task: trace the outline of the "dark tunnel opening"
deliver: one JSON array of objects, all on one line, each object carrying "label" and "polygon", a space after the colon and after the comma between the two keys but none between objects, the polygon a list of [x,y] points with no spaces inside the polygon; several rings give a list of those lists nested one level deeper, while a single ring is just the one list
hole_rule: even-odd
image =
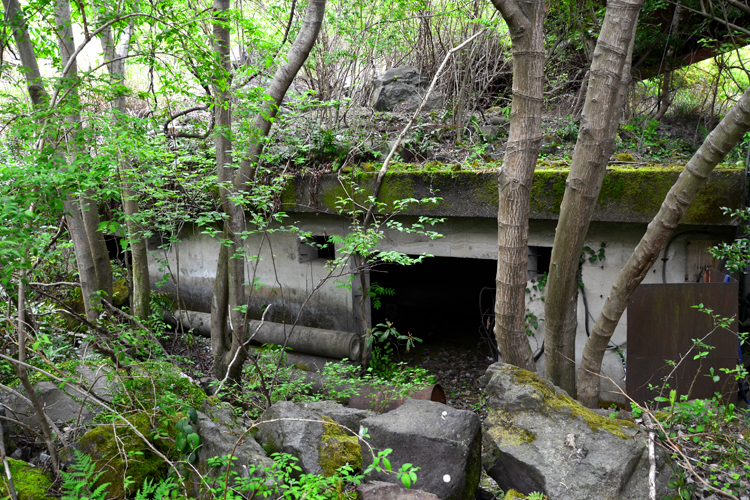
[{"label": "dark tunnel opening", "polygon": [[481,333],[482,315],[492,314],[496,268],[496,260],[447,257],[431,257],[418,264],[410,266],[382,265],[370,272],[370,282],[395,291],[394,296],[380,295],[381,308],[372,310],[373,326],[389,320],[400,334],[409,334],[422,339],[424,345],[460,346],[467,348],[478,348],[489,354],[490,349]]}]

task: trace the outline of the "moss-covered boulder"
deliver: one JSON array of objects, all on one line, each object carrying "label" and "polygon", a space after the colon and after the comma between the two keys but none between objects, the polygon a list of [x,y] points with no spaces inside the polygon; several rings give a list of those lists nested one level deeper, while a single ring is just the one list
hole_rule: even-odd
[{"label": "moss-covered boulder", "polygon": [[[14,484],[19,500],[55,500],[54,496],[50,494],[52,483],[48,477],[40,470],[20,460],[8,459],[9,464]],[[0,462],[0,496],[5,497],[10,495],[6,475],[3,464]]]},{"label": "moss-covered boulder", "polygon": [[[86,433],[77,444],[77,448],[82,452],[89,455],[95,462],[97,472],[103,472],[96,482],[96,486],[106,483],[110,483],[108,499],[120,499],[128,497],[141,488],[146,478],[158,479],[166,477],[169,467],[129,426],[120,420],[111,424],[100,425]],[[147,415],[141,413],[128,418],[128,421],[160,451],[169,453],[169,442],[166,438],[156,439],[152,437],[151,421]],[[124,486],[124,480],[128,476],[132,481],[127,491]],[[174,427],[168,425],[163,428],[167,432],[174,432]]]},{"label": "moss-covered boulder", "polygon": [[[648,475],[647,438],[638,433],[633,422],[605,417],[592,412],[580,405],[563,391],[535,374],[510,365],[494,363],[481,380],[489,399],[487,419],[483,422],[483,467],[504,491],[515,490],[525,495],[535,492],[541,492],[556,500],[634,500],[644,498],[644,491],[648,491]],[[662,498],[668,490],[669,469],[663,452],[657,456],[657,497]]]},{"label": "moss-covered boulder", "polygon": [[297,403],[282,401],[274,404],[262,416],[256,438],[268,454],[276,452],[291,454],[299,459],[298,464],[304,473],[331,475],[340,467],[348,463],[356,469],[362,466],[362,456],[357,436],[351,436],[336,423],[351,429],[359,429],[359,424],[364,418],[376,415],[371,412],[349,408],[333,402],[309,403]]}]

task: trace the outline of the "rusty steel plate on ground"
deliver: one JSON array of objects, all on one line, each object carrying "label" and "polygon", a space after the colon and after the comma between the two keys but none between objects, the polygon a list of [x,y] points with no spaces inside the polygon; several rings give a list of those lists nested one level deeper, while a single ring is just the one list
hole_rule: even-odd
[{"label": "rusty steel plate on ground", "polygon": [[[664,378],[674,371],[668,382],[670,388],[664,390],[662,396],[667,398],[671,389],[676,389],[678,397],[688,393],[690,398],[710,398],[718,391],[727,402],[735,402],[737,398],[737,383],[733,376],[722,373],[721,368],[734,369],[738,363],[737,313],[738,309],[738,282],[733,279],[724,284],[725,275],[709,269],[705,275],[709,282],[665,284],[641,284],[630,299],[627,310],[627,371],[626,386],[628,395],[640,404],[653,401],[660,391],[650,389],[649,384],[659,389],[664,383]],[[729,330],[715,326],[711,316],[691,306],[702,304],[718,316],[733,319]],[[693,347],[693,339],[704,339],[704,343],[713,347],[704,357],[693,359],[706,348]],[[718,382],[714,382],[710,374],[711,367],[720,378]],[[669,359],[678,364],[676,368],[669,364]]]}]

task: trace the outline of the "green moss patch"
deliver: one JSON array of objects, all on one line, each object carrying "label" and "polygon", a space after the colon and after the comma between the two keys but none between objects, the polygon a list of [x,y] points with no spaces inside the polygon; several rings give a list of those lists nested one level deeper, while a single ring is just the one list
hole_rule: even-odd
[{"label": "green moss patch", "polygon": [[494,408],[490,408],[486,418],[487,423],[486,428],[491,438],[500,446],[518,446],[524,444],[533,442],[536,438],[534,434],[515,425],[513,417],[507,412]]},{"label": "green moss patch", "polygon": [[128,303],[129,295],[129,291],[126,279],[118,279],[113,285],[113,304],[117,307],[122,307]]},{"label": "green moss patch", "polygon": [[324,424],[324,432],[320,439],[319,448],[319,457],[318,462],[322,469],[325,476],[332,476],[336,473],[337,469],[347,464],[351,466],[355,469],[361,469],[362,465],[362,456],[361,449],[357,437],[348,435],[330,418],[325,415],[320,418],[330,424]]},{"label": "green moss patch", "polygon": [[[112,424],[101,425],[87,432],[79,442],[79,449],[90,456],[95,463],[97,472],[103,472],[95,484],[96,488],[103,483],[109,483],[109,498],[121,499],[141,488],[146,478],[157,479],[165,478],[169,467],[162,459],[152,452],[148,445],[126,424],[120,421]],[[163,453],[170,449],[169,442],[163,439],[156,440],[151,437],[151,425],[148,416],[144,414],[137,414],[127,419],[133,426]],[[125,492],[123,480],[129,476],[133,482]]]},{"label": "green moss patch", "polygon": [[[52,484],[49,478],[40,470],[22,461],[8,458],[8,461],[13,479],[14,484],[19,500],[55,500],[55,497],[49,494]],[[7,479],[3,464],[0,463],[0,494],[4,497],[11,495],[8,488]]]},{"label": "green moss patch", "polygon": [[623,431],[627,428],[635,428],[635,423],[623,420],[611,419],[592,412],[565,394],[555,392],[551,385],[541,379],[534,373],[509,365],[504,365],[503,369],[510,370],[514,378],[519,385],[532,386],[542,399],[544,405],[556,412],[569,411],[571,418],[579,417],[594,431],[604,430],[624,439],[632,437]]}]

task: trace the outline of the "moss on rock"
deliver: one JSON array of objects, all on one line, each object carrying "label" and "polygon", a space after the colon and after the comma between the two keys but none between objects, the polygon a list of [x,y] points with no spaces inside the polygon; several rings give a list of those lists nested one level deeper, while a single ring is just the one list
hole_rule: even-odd
[{"label": "moss on rock", "polygon": [[614,154],[613,156],[617,161],[626,162],[637,162],[636,158],[630,153],[617,153],[619,154]]},{"label": "moss on rock", "polygon": [[[14,484],[19,500],[55,500],[54,496],[49,494],[49,490],[52,488],[52,483],[48,477],[40,470],[22,461],[8,458],[8,460]],[[4,497],[9,495],[7,480],[3,464],[0,462],[0,494]]]},{"label": "moss on rock", "polygon": [[[105,483],[110,483],[108,498],[121,499],[141,488],[146,478],[156,479],[165,478],[169,467],[161,458],[154,454],[146,443],[134,433],[131,427],[120,421],[112,424],[101,425],[87,432],[79,442],[79,449],[90,456],[95,463],[97,472],[103,472],[94,485],[98,486]],[[148,416],[141,413],[127,419],[143,435],[159,448],[166,449],[167,445],[164,441],[156,441],[151,438],[151,425]],[[126,492],[123,481],[125,477],[130,477],[132,483]]]},{"label": "moss on rock", "polygon": [[129,295],[129,291],[126,279],[118,279],[113,285],[113,304],[119,308],[128,303]]},{"label": "moss on rock", "polygon": [[352,436],[348,435],[330,418],[322,415],[321,419],[331,423],[323,424],[324,431],[321,437],[319,447],[319,464],[323,470],[323,474],[330,477],[336,473],[337,469],[347,464],[351,466],[355,469],[361,469],[362,465],[362,455],[357,436]]},{"label": "moss on rock", "polygon": [[557,412],[569,411],[571,418],[580,417],[593,431],[605,430],[616,436],[626,439],[633,437],[625,432],[625,428],[635,428],[635,423],[624,420],[611,419],[592,412],[565,394],[556,392],[551,384],[541,379],[534,373],[509,365],[504,365],[503,369],[511,370],[514,378],[519,385],[526,385],[534,388],[541,398],[544,405]]},{"label": "moss on rock", "polygon": [[488,412],[486,419],[486,424],[485,429],[493,440],[500,446],[518,446],[523,444],[532,442],[537,438],[532,432],[522,429],[515,425],[513,417],[507,412],[491,407]]}]

